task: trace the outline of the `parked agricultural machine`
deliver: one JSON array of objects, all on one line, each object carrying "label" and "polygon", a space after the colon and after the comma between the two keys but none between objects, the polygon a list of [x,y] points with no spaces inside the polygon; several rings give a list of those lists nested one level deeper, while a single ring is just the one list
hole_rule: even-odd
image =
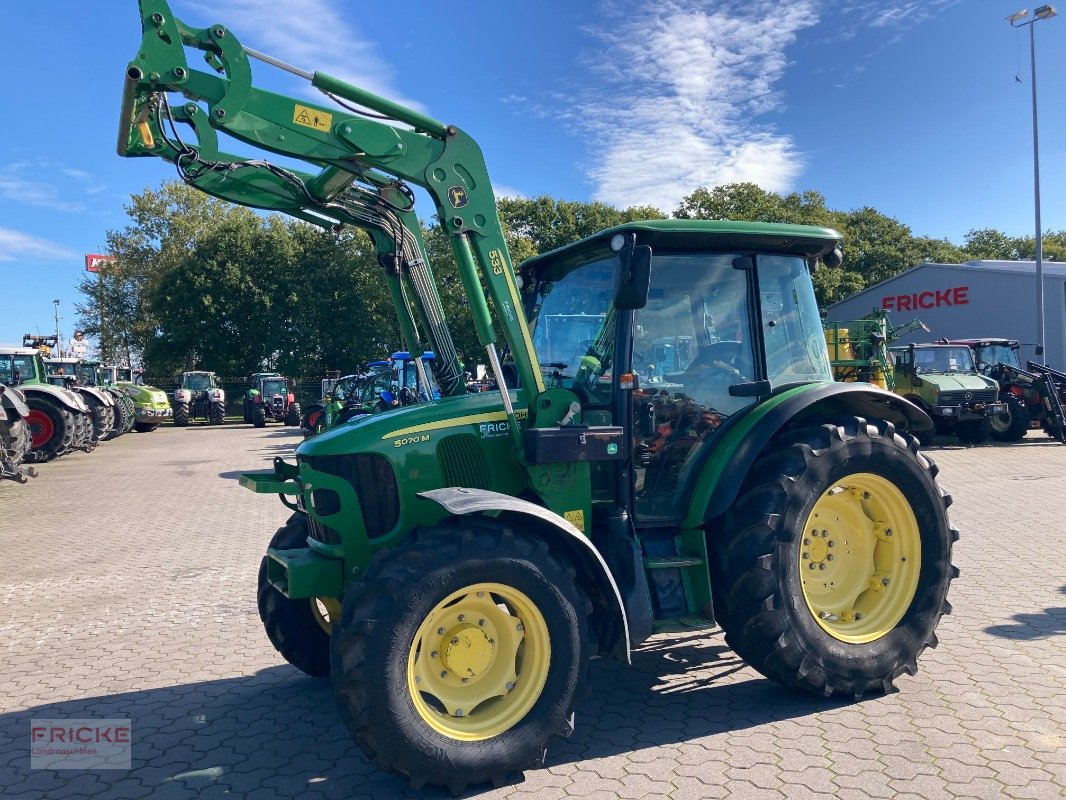
[{"label": "parked agricultural machine", "polygon": [[876,309],[861,319],[842,322],[823,322],[826,342],[835,380],[846,382],[865,382],[895,392],[894,358],[889,349],[894,342],[914,330],[929,330],[921,321],[916,319],[896,327],[891,326],[886,310]]},{"label": "parked agricultural machine", "polygon": [[245,423],[251,423],[255,427],[265,427],[267,421],[281,422],[288,426],[301,426],[301,414],[300,405],[296,401],[288,379],[276,373],[256,373],[251,376],[252,387],[246,391],[243,403],[243,415]]},{"label": "parked agricultural machine", "polygon": [[135,418],[133,429],[140,433],[153,432],[161,422],[173,416],[173,412],[165,391],[157,387],[145,384],[139,371],[130,368],[110,365],[97,368],[100,380],[107,385],[116,387],[122,390],[133,407]]},{"label": "parked agricultural machine", "polygon": [[[927,344],[894,348],[896,392],[930,414],[935,424],[934,432],[943,435],[955,434],[962,443],[977,444],[986,441],[993,431],[993,419],[1007,412],[1007,404],[999,400],[999,388],[995,380],[978,372],[971,350],[963,345]],[[917,436],[922,444],[931,444],[933,432],[925,432]]]},{"label": "parked agricultural machine", "polygon": [[[512,267],[481,150],[465,132],[321,73],[307,73],[245,48],[224,25],[193,29],[174,19],[165,0],[140,0],[143,38],[126,73],[118,147],[121,156],[159,156],[175,164],[186,182],[220,198],[287,213],[328,230],[344,224],[367,229],[375,241],[409,352],[420,353],[425,338],[438,357],[442,398],[366,416],[303,442],[293,463],[276,458],[274,471],[242,474],[243,487],[281,497],[294,514],[275,535],[260,568],[259,609],[269,639],[286,659],[310,675],[330,676],[340,714],[359,747],[381,767],[458,791],[541,764],[552,738],[570,734],[592,656],[629,660],[632,648],[656,631],[693,631],[719,623],[737,654],[772,680],[827,696],[889,691],[935,640],[954,569],[947,496],[937,485],[935,468],[910,436],[933,428],[928,414],[896,395],[866,384],[833,382],[810,276],[819,261],[840,265],[839,234],[809,226],[686,220],[630,222]],[[498,391],[467,394],[424,248],[408,182],[426,189],[449,238],[476,332]],[[668,336],[693,336],[692,359],[659,404],[636,399],[645,376],[633,358]],[[266,92],[252,86],[249,55],[302,76],[347,110]],[[565,313],[599,317],[596,334],[549,365],[541,319]],[[307,174],[221,152],[217,133],[307,163]],[[215,72],[191,68],[184,48],[202,50]]]},{"label": "parked agricultural machine", "polygon": [[38,348],[0,348],[0,383],[16,388],[24,395],[28,413],[26,419],[30,434],[30,448],[24,459],[28,462],[45,462],[77,449],[89,452],[95,445],[93,439],[93,416],[82,394],[48,383],[44,361]]},{"label": "parked agricultural machine", "polygon": [[1000,391],[999,398],[1006,408],[991,419],[991,435],[998,440],[1010,442],[1022,439],[1030,428],[1038,428],[1061,443],[1066,443],[1066,375],[1043,365],[1030,361],[1022,368],[1019,355],[1020,345],[1017,340],[998,338],[939,340],[940,343],[966,346],[972,349],[978,371],[997,382]]},{"label": "parked agricultural machine", "polygon": [[225,394],[213,372],[197,371],[188,371],[183,373],[174,394],[173,420],[176,427],[187,427],[192,420],[203,419],[211,424],[222,425],[225,420]]},{"label": "parked agricultural machine", "polygon": [[315,435],[354,418],[432,399],[440,399],[440,389],[433,376],[432,365],[436,356],[431,352],[424,352],[421,358],[425,375],[429,382],[428,388],[421,384],[415,359],[408,351],[398,351],[388,359],[368,362],[367,372],[345,376],[336,380],[321,402],[310,406],[302,424],[305,436]]},{"label": "parked agricultural machine", "polygon": [[29,423],[30,410],[24,394],[18,389],[0,383],[0,479],[10,479],[20,483],[25,483],[28,477],[36,477],[36,471],[31,467],[24,467],[23,463],[30,450],[31,438]]},{"label": "parked agricultural machine", "polygon": [[95,369],[88,366],[84,361],[74,358],[46,358],[44,361],[47,372],[48,381],[54,385],[60,385],[82,396],[92,415],[92,441],[96,443],[113,438],[123,432],[121,425],[116,429],[116,401],[114,395],[95,386]]}]

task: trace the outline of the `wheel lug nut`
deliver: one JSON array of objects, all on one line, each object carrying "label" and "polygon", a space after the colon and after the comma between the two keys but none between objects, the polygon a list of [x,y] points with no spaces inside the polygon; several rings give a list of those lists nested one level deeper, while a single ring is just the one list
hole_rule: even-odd
[{"label": "wheel lug nut", "polygon": [[484,619],[479,619],[479,623],[478,621],[479,626],[483,626],[486,624],[486,620]]},{"label": "wheel lug nut", "polygon": [[862,619],[863,615],[861,612],[856,612],[855,615],[855,620],[857,621]]},{"label": "wheel lug nut", "polygon": [[445,633],[445,629],[443,627],[439,627],[437,630],[437,634],[439,635],[443,635]]},{"label": "wheel lug nut", "polygon": [[431,658],[435,659],[439,657],[439,655],[438,651],[432,651],[431,654]]},{"label": "wheel lug nut", "polygon": [[453,637],[451,640],[451,644],[456,645],[460,642],[458,637]]},{"label": "wheel lug nut", "polygon": [[830,561],[834,560],[834,558],[833,554],[829,554],[826,556],[826,560]]},{"label": "wheel lug nut", "polygon": [[829,540],[828,543],[828,547],[832,548],[833,547],[835,546],[835,542],[833,540]]},{"label": "wheel lug nut", "polygon": [[828,531],[823,529],[821,532],[821,536],[823,537],[827,537],[828,533]]},{"label": "wheel lug nut", "polygon": [[516,625],[516,630],[520,632],[524,631],[524,625],[520,622]]},{"label": "wheel lug nut", "polygon": [[825,563],[821,563],[818,565],[820,570],[824,570],[826,567]]},{"label": "wheel lug nut", "polygon": [[456,709],[455,716],[458,717],[463,717],[464,713],[462,709]]},{"label": "wheel lug nut", "polygon": [[464,622],[465,620],[465,615],[461,614],[459,615],[458,616],[458,621],[460,622]]},{"label": "wheel lug nut", "polygon": [[809,564],[809,568],[812,570],[816,569],[816,565],[813,561]]},{"label": "wheel lug nut", "polygon": [[809,546],[810,544],[810,539],[808,538],[804,538],[803,543],[805,545]]},{"label": "wheel lug nut", "polygon": [[514,682],[507,682],[506,687],[508,691],[512,690],[514,688],[515,684]]},{"label": "wheel lug nut", "polygon": [[442,678],[446,678],[448,677],[448,673],[447,671],[443,671],[440,673],[440,677]]},{"label": "wheel lug nut", "polygon": [[883,586],[888,586],[890,583],[890,579],[886,577],[881,580]]},{"label": "wheel lug nut", "polygon": [[809,553],[807,552],[803,552],[802,554],[802,558],[805,559],[809,559]]},{"label": "wheel lug nut", "polygon": [[463,684],[469,683],[469,680],[471,680],[467,677],[463,677],[461,680]]},{"label": "wheel lug nut", "polygon": [[482,591],[478,591],[475,595],[479,598],[483,598],[484,596],[484,592]]}]

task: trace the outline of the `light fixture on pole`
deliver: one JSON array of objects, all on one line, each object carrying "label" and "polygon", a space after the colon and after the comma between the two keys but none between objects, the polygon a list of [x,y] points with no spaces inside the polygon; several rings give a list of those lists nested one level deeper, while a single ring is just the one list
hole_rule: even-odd
[{"label": "light fixture on pole", "polygon": [[1012,28],[1029,27],[1030,41],[1032,101],[1033,136],[1034,190],[1035,224],[1035,254],[1037,293],[1037,355],[1042,363],[1046,363],[1045,354],[1045,323],[1041,219],[1040,210],[1040,180],[1037,102],[1036,57],[1034,26],[1035,22],[1048,19],[1057,15],[1057,11],[1050,5],[1046,4],[1034,9],[1033,18],[1022,22],[1028,15],[1028,10],[1022,10],[1006,18]]},{"label": "light fixture on pole", "polygon": [[60,299],[54,299],[53,302],[54,307],[57,355],[62,358],[62,344],[60,336],[59,308],[60,304]]}]

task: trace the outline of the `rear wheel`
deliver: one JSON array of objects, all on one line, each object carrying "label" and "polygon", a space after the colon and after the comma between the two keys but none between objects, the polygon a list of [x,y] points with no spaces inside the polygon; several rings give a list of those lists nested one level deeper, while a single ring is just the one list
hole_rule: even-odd
[{"label": "rear wheel", "polygon": [[29,427],[24,419],[16,417],[5,422],[0,422],[0,469],[0,477],[6,475],[17,475],[20,468],[30,447],[30,438]]},{"label": "rear wheel", "polygon": [[123,401],[124,397],[114,396],[114,405],[112,409],[113,420],[111,429],[107,437],[110,440],[122,435],[127,432],[128,410]]},{"label": "rear wheel", "polygon": [[1007,406],[1007,412],[990,417],[991,436],[999,441],[1010,442],[1019,441],[1027,434],[1031,419],[1031,414],[1023,399],[1004,392],[1003,399]]},{"label": "rear wheel", "polygon": [[92,429],[90,436],[92,443],[98,442],[104,438],[110,429],[109,420],[106,406],[94,397],[84,393],[82,397],[89,409]]},{"label": "rear wheel", "polygon": [[66,452],[72,445],[73,431],[71,426],[73,421],[69,414],[51,402],[39,397],[27,396],[26,402],[30,412],[26,419],[29,429],[31,443],[30,450],[35,461],[48,461]]},{"label": "rear wheel", "polygon": [[[327,677],[330,672],[330,632],[334,623],[340,617],[340,602],[335,598],[289,599],[267,581],[268,555],[261,560],[257,597],[259,614],[271,643],[288,662],[312,677]],[[268,547],[277,550],[288,550],[306,547],[308,533],[306,515],[296,512],[275,534]]]},{"label": "rear wheel", "polygon": [[289,404],[286,414],[285,424],[288,426],[300,426],[301,422],[301,408],[299,403],[294,402]]},{"label": "rear wheel", "polygon": [[986,441],[992,433],[992,426],[989,418],[983,417],[982,419],[963,422],[959,422],[956,427],[955,433],[960,442],[971,444],[980,444]]},{"label": "rear wheel", "polygon": [[261,403],[254,405],[252,413],[252,423],[255,428],[264,428],[266,424],[266,409]]},{"label": "rear wheel", "polygon": [[180,403],[175,406],[173,418],[174,420],[174,425],[178,427],[185,427],[189,425],[190,417],[190,409],[188,403]]},{"label": "rear wheel", "polygon": [[574,569],[554,556],[543,541],[489,519],[467,518],[420,529],[410,540],[373,560],[360,581],[350,586],[344,598],[342,619],[332,630],[332,682],[341,716],[360,748],[382,768],[405,774],[416,788],[430,782],[460,793],[467,785],[506,780],[510,774],[541,765],[550,739],[572,733],[573,708],[585,678],[592,640],[586,623],[592,606],[575,581]]},{"label": "rear wheel", "polygon": [[209,414],[209,420],[211,424],[222,425],[225,420],[225,404],[221,401],[216,401],[211,403]]},{"label": "rear wheel", "polygon": [[938,642],[934,632],[941,616],[951,610],[946,599],[949,583],[959,573],[950,563],[951,546],[958,536],[947,520],[949,500],[936,483],[936,466],[888,422],[845,418],[823,426],[800,429],[784,436],[752,466],[741,496],[711,538],[717,614],[728,644],[758,671],[777,682],[829,696],[835,694],[857,697],[868,691],[889,692],[900,673],[915,674],[918,655]]},{"label": "rear wheel", "polygon": [[122,405],[125,410],[124,425],[124,432],[129,433],[134,427],[136,423],[136,405],[133,399],[127,395],[122,398]]}]

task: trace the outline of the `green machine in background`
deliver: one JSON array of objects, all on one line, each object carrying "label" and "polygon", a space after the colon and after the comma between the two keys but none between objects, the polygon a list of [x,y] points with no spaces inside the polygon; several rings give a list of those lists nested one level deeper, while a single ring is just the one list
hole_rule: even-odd
[{"label": "green machine in background", "polygon": [[133,429],[140,433],[153,432],[161,422],[171,417],[173,413],[165,391],[157,387],[144,384],[140,371],[125,367],[111,365],[98,367],[98,373],[104,385],[113,386],[123,391],[132,405],[134,416]]},{"label": "green machine in background", "polygon": [[[343,223],[368,229],[375,241],[410,353],[435,350],[442,397],[351,421],[302,443],[293,462],[276,458],[274,471],[242,474],[242,486],[281,498],[293,514],[272,541],[260,569],[259,608],[269,639],[288,661],[311,675],[329,675],[342,719],[363,751],[383,768],[457,791],[540,764],[552,737],[569,734],[590,658],[599,655],[628,660],[632,647],[655,632],[689,631],[720,624],[735,652],[772,680],[827,696],[889,691],[928,646],[947,604],[953,532],[934,468],[910,434],[932,428],[928,415],[896,395],[864,384],[833,383],[810,274],[820,260],[839,265],[838,233],[807,226],[676,220],[637,222],[614,228],[512,267],[481,150],[467,133],[321,73],[306,73],[246,48],[223,25],[194,29],[174,19],[164,0],[140,0],[143,38],[127,70],[119,133],[119,154],[169,159],[191,185],[234,202],[284,212],[329,229]],[[408,184],[424,187],[450,240],[469,310],[497,391],[467,394],[423,248]],[[249,56],[304,77],[338,105],[327,106],[254,88]],[[673,358],[669,380],[652,381],[646,356],[671,336],[688,349],[685,359]],[[580,336],[547,336],[541,320],[579,317],[592,323]],[[243,159],[218,151],[219,131],[264,152],[264,159]],[[305,162],[307,173],[280,168],[265,159],[270,152]],[[191,68],[185,49],[201,51],[211,69]]]}]

